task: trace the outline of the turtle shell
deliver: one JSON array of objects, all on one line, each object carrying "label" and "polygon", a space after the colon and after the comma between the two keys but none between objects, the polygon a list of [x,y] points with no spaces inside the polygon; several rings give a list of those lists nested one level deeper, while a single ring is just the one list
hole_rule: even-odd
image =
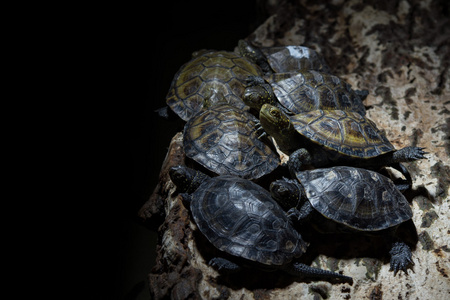
[{"label": "turtle shell", "polygon": [[232,255],[268,265],[283,265],[291,261],[294,257],[298,257],[305,252],[307,245],[302,239],[301,235],[293,228],[281,207],[271,198],[270,193],[258,185],[248,180],[232,176],[220,176],[210,179],[203,183],[192,195],[190,207],[194,219],[199,229],[215,247]]},{"label": "turtle shell", "polygon": [[203,108],[204,101],[210,96],[210,91],[215,91],[225,97],[226,101],[241,109],[246,105],[241,99],[245,89],[246,79],[249,75],[258,76],[262,75],[259,67],[253,64],[246,59],[230,52],[222,51],[207,51],[188,62],[181,67],[174,77],[166,99],[168,106],[181,118],[186,121]]},{"label": "turtle shell", "polygon": [[310,70],[306,70],[295,73],[275,73],[265,77],[272,87],[273,91],[280,103],[292,113],[297,114],[318,109],[329,110],[334,110],[355,111],[362,115],[366,113],[361,99],[351,88],[351,86],[336,76],[327,73]]},{"label": "turtle shell", "polygon": [[412,218],[412,211],[406,199],[390,179],[376,172],[352,167],[341,166],[339,167],[317,169],[310,171],[302,171],[296,173],[297,179],[302,183],[307,197],[314,208],[326,217],[355,229],[363,231],[376,231],[392,227],[404,222]]},{"label": "turtle shell", "polygon": [[279,156],[275,152],[259,139],[255,130],[257,121],[255,117],[247,111],[240,109],[228,104],[220,104],[198,113],[187,122],[184,129],[184,148],[186,156],[194,160],[210,170],[220,175],[234,175],[249,179],[255,179],[269,173],[275,169],[280,162]]},{"label": "turtle shell", "polygon": [[310,48],[301,46],[283,46],[281,47],[275,47],[261,48],[261,50],[266,57],[272,70],[278,73],[285,72],[294,72],[308,69],[326,72],[330,71],[328,66],[322,57],[315,51]]},{"label": "turtle shell", "polygon": [[290,121],[298,132],[310,140],[322,146],[326,149],[334,150],[341,154],[348,156],[362,158],[369,158],[376,157],[395,150],[394,146],[390,143],[386,137],[376,126],[371,120],[355,112],[344,111],[340,110],[316,110],[310,112],[299,114],[289,117]]}]

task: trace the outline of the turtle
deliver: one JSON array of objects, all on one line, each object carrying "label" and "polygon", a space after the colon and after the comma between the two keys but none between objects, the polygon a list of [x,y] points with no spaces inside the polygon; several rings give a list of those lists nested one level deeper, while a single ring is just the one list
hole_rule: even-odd
[{"label": "turtle", "polygon": [[425,158],[425,148],[409,146],[396,150],[382,131],[378,129],[373,121],[355,112],[336,110],[316,110],[290,116],[285,115],[280,109],[268,104],[264,104],[260,112],[260,123],[265,132],[274,138],[280,150],[290,154],[287,165],[292,175],[309,165],[317,168],[335,165],[344,165],[376,169],[387,166],[394,167],[402,173],[411,185],[411,178],[406,169],[399,164]]},{"label": "turtle", "polygon": [[323,279],[340,279],[351,282],[353,278],[325,270],[314,268],[296,261],[306,251],[308,244],[304,242],[301,235],[293,227],[285,212],[271,196],[269,192],[254,182],[239,177],[224,175],[211,178],[200,171],[181,165],[173,167],[169,170],[169,175],[179,191],[184,202],[188,204],[194,221],[200,231],[213,246],[220,250],[220,255],[211,259],[208,264],[221,271],[238,271],[243,266],[239,262],[243,259],[251,265],[258,266],[266,271],[280,269],[294,276],[305,276]]},{"label": "turtle", "polygon": [[293,73],[274,73],[263,77],[257,76],[249,76],[247,80],[247,86],[245,90],[243,99],[246,104],[257,110],[261,108],[262,104],[267,103],[273,105],[277,102],[281,104],[280,108],[288,114],[297,114],[318,109],[329,110],[336,110],[354,111],[364,116],[366,113],[362,100],[368,95],[368,91],[353,90],[350,85],[338,77],[328,73],[311,70],[303,70]]},{"label": "turtle", "polygon": [[204,108],[188,120],[184,127],[183,136],[183,145],[186,156],[192,159],[209,170],[220,175],[233,175],[248,179],[257,179],[271,172],[279,166],[280,159],[278,154],[258,137],[257,123],[258,119],[249,112],[249,107],[240,108],[228,103],[223,96],[214,94],[212,98],[223,97],[219,100],[206,99]]},{"label": "turtle", "polygon": [[[265,76],[248,76],[247,87],[244,94],[244,103],[259,111],[263,103],[277,105],[277,99],[282,106],[278,106],[290,114],[296,114],[317,109],[337,109],[353,111],[365,116],[365,109],[362,102],[368,95],[368,90],[353,90],[350,85],[338,77],[331,74],[328,66],[320,55],[312,49],[301,46],[291,46],[259,48],[244,40],[240,40],[238,44],[241,54],[260,66],[265,72]],[[269,66],[276,72],[267,72]]]},{"label": "turtle", "polygon": [[242,55],[260,66],[265,74],[293,72],[310,69],[329,73],[330,69],[323,58],[313,49],[303,46],[294,45],[271,47],[264,47],[260,48],[255,46],[250,42],[245,40],[240,40],[238,43],[238,47],[241,54]]},{"label": "turtle", "polygon": [[[205,50],[193,52],[193,58],[182,66],[175,75],[166,97],[166,103],[179,117],[185,121],[189,120],[193,115],[202,109],[205,100],[209,95],[210,90],[216,90],[221,92],[230,103],[239,108],[244,108],[245,104],[242,100],[242,98],[248,76],[258,76],[262,74],[261,70],[258,66],[247,59],[235,53],[224,51]],[[163,116],[168,113],[159,112]]]},{"label": "turtle", "polygon": [[311,223],[323,233],[347,232],[358,232],[371,235],[386,235],[390,241],[391,255],[390,266],[395,275],[400,269],[407,273],[408,266],[413,263],[411,249],[396,232],[398,227],[412,218],[413,213],[405,196],[397,189],[395,184],[388,178],[376,172],[359,168],[344,166],[333,167],[295,172],[296,179],[283,178],[272,182],[270,186],[271,195],[287,210],[290,218],[296,220],[301,224],[305,222]]}]

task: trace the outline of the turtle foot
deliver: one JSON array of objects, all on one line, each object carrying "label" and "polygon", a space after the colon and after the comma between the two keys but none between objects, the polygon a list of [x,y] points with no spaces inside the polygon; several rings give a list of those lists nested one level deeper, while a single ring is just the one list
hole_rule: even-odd
[{"label": "turtle foot", "polygon": [[289,158],[288,162],[288,166],[291,176],[295,178],[296,176],[295,174],[301,170],[302,170],[303,165],[307,164],[311,164],[311,156],[307,150],[303,148],[300,148],[292,153]]},{"label": "turtle foot", "polygon": [[422,147],[416,147],[410,146],[401,149],[394,153],[394,160],[398,162],[408,162],[426,158],[425,155],[429,153],[422,150],[426,149]]},{"label": "turtle foot", "polygon": [[214,257],[216,258],[212,258],[209,262],[209,265],[213,267],[219,271],[234,272],[240,271],[241,267],[234,263],[224,258],[218,257]]},{"label": "turtle foot", "polygon": [[407,270],[410,265],[413,265],[411,248],[404,243],[402,242],[397,242],[393,244],[392,248],[389,253],[391,255],[390,266],[390,271],[394,271],[394,276],[396,275],[399,270],[400,270],[404,271],[407,275]]}]

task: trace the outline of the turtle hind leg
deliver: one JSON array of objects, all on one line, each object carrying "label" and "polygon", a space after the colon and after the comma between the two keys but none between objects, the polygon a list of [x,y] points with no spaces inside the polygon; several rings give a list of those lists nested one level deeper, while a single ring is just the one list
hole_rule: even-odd
[{"label": "turtle hind leg", "polygon": [[414,264],[412,260],[412,253],[410,247],[405,244],[406,243],[400,242],[397,242],[393,243],[392,247],[389,253],[391,255],[390,264],[390,271],[394,271],[394,276],[396,275],[399,270],[403,270],[407,275],[407,270],[409,266]]},{"label": "turtle hind leg", "polygon": [[295,276],[314,278],[318,279],[327,280],[339,280],[347,282],[351,285],[353,284],[353,278],[348,276],[326,270],[315,268],[301,263],[295,262],[296,263],[289,264],[283,267],[283,270],[288,273]]},{"label": "turtle hind leg", "polygon": [[221,257],[214,257],[216,258],[212,258],[209,262],[209,265],[221,272],[233,273],[237,272],[241,270],[241,267],[233,262]]},{"label": "turtle hind leg", "polygon": [[426,148],[410,146],[400,149],[393,153],[392,160],[393,158],[393,163],[398,162],[409,162],[417,160],[427,158],[423,155],[428,154],[428,152],[422,151]]}]

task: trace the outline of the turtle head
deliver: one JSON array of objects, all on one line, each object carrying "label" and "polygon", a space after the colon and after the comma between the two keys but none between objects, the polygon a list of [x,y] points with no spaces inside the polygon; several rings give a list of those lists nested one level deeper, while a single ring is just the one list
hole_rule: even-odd
[{"label": "turtle head", "polygon": [[260,49],[249,42],[244,40],[239,40],[238,43],[238,49],[241,55],[250,61],[258,65],[264,73],[268,74],[272,73],[272,70],[268,62],[266,57]]},{"label": "turtle head", "polygon": [[272,196],[280,205],[284,210],[288,210],[294,207],[296,208],[300,208],[303,201],[303,187],[295,180],[291,180],[286,178],[282,178],[271,183],[270,188],[270,192]]},{"label": "turtle head", "polygon": [[295,149],[298,149],[300,145],[299,144],[298,134],[293,125],[289,119],[279,108],[269,104],[264,104],[261,108],[259,116],[261,126],[262,126],[265,132],[274,138],[276,142],[279,149],[284,152],[289,152]]},{"label": "turtle head", "polygon": [[255,81],[256,76],[251,76],[247,81],[251,83],[246,87],[244,92],[243,99],[246,105],[250,107],[259,111],[264,104],[268,104],[275,105],[275,97],[272,90],[271,86],[267,83],[260,76],[257,82]]},{"label": "turtle head", "polygon": [[177,187],[178,191],[183,192],[191,193],[195,191],[201,183],[209,177],[205,174],[199,171],[187,167],[185,166],[179,165],[172,167],[169,171],[169,175],[171,180]]},{"label": "turtle head", "polygon": [[275,131],[279,131],[280,132],[286,129],[292,127],[289,118],[277,107],[269,104],[265,104],[261,106],[259,118],[260,117],[261,124],[268,133],[270,134]]}]

